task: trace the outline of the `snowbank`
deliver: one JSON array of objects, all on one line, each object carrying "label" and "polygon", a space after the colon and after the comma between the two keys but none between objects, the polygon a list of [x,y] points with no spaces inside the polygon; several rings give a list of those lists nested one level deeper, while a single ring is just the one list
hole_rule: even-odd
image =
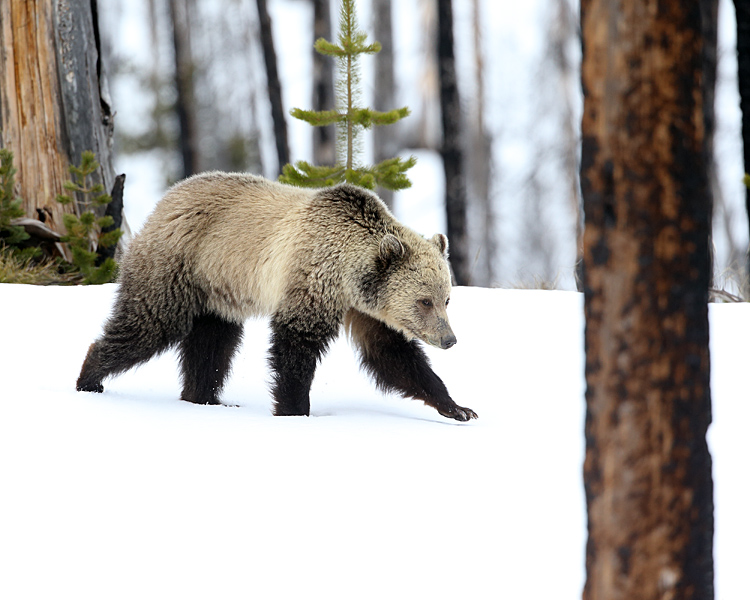
[{"label": "snowbank", "polygon": [[[455,288],[450,313],[459,344],[449,351],[427,350],[458,404],[474,408],[481,418],[465,425],[446,419],[419,403],[380,395],[359,370],[345,339],[338,341],[320,366],[312,392],[312,417],[271,417],[265,358],[268,333],[264,321],[248,323],[244,345],[223,399],[231,408],[181,404],[175,358],[171,353],[106,383],[104,395],[76,393],[73,387],[83,358],[109,310],[115,286],[52,288],[0,284],[0,314],[4,315],[0,348],[0,476],[0,598],[454,598],[579,599],[584,579],[585,508],[581,477],[583,454],[583,394],[582,297],[576,293]],[[747,475],[750,450],[748,394],[743,372],[749,362],[750,305],[711,306],[715,420],[710,437],[715,462],[717,509],[717,599],[738,597],[744,591],[744,570],[750,560]]]}]

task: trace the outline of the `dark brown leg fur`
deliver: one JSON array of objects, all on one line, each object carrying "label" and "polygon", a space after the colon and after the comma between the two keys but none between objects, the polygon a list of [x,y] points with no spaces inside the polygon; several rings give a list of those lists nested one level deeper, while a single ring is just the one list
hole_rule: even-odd
[{"label": "dark brown leg fur", "polygon": [[215,315],[209,314],[195,318],[190,334],[180,344],[180,351],[183,387],[181,400],[202,404],[219,404],[219,396],[230,369],[232,359],[241,342],[243,326],[223,319]]},{"label": "dark brown leg fur", "polygon": [[385,391],[395,391],[406,397],[421,400],[438,411],[441,415],[461,421],[466,421],[478,417],[473,410],[458,406],[451,398],[445,385],[432,369],[427,356],[416,341],[408,341],[401,333],[370,317],[356,310],[351,310],[347,315],[345,323],[355,344],[358,349],[362,366],[374,379],[378,387]]},{"label": "dark brown leg fur", "polygon": [[93,356],[96,343],[92,343],[89,348],[78,379],[76,387],[77,391],[83,391],[101,393],[103,392],[103,386],[101,382],[101,378],[97,378],[95,374],[100,371],[100,366],[96,358]]},{"label": "dark brown leg fur", "polygon": [[274,415],[279,416],[309,415],[310,409],[309,392],[318,362],[332,340],[339,331],[340,323],[335,317],[325,321],[322,315],[310,311],[310,316],[303,320],[299,317],[286,317],[282,315],[276,315],[271,322],[272,335],[269,362],[274,378],[272,389],[274,401]]}]

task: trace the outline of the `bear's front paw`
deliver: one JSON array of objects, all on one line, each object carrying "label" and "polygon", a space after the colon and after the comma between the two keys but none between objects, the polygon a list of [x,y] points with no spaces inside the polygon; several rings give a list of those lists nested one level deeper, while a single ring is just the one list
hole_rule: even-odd
[{"label": "bear's front paw", "polygon": [[465,422],[471,419],[477,419],[478,415],[471,409],[462,407],[456,405],[445,410],[439,410],[440,414],[446,417],[454,419],[458,421]]}]

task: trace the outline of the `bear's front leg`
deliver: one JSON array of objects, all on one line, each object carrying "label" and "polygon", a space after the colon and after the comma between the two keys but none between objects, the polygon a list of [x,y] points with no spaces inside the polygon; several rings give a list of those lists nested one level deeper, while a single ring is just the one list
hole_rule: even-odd
[{"label": "bear's front leg", "polygon": [[272,395],[274,400],[274,415],[279,416],[309,416],[310,412],[309,392],[318,362],[339,329],[339,322],[334,319],[327,320],[321,319],[321,315],[293,316],[276,315],[271,322],[271,345],[269,363],[273,373]]},{"label": "bear's front leg", "polygon": [[434,408],[443,416],[463,422],[478,418],[477,414],[471,409],[459,406],[453,401],[444,383],[433,371],[426,355],[416,341],[408,341],[401,333],[374,319],[356,310],[351,310],[347,315],[346,323],[353,341],[358,348],[362,367],[374,378],[377,385],[383,390],[397,392],[406,397],[422,400],[425,404]]}]

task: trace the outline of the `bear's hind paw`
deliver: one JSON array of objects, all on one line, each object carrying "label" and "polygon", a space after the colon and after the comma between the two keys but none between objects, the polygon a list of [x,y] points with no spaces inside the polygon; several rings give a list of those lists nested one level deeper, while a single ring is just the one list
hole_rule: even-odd
[{"label": "bear's hind paw", "polygon": [[99,382],[95,383],[84,383],[78,382],[76,385],[76,390],[80,392],[81,391],[87,392],[102,393],[104,390],[102,383]]}]

